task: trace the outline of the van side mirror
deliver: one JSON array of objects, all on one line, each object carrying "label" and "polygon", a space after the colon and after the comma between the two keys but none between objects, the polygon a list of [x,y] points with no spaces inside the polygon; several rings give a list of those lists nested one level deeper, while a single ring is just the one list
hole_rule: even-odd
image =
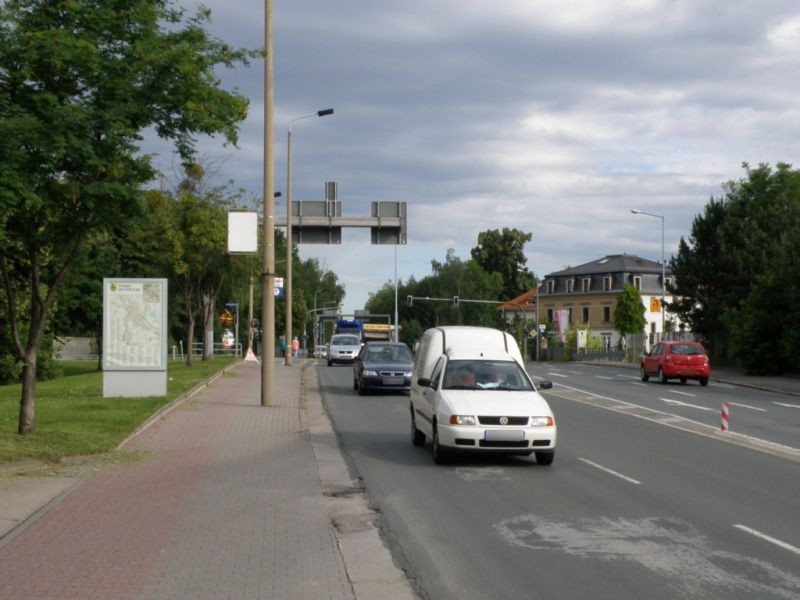
[{"label": "van side mirror", "polygon": [[552,381],[548,380],[541,380],[536,386],[540,389],[550,389],[554,386],[553,385]]},{"label": "van side mirror", "polygon": [[431,382],[429,378],[418,378],[417,380],[417,384],[422,387],[430,387]]}]

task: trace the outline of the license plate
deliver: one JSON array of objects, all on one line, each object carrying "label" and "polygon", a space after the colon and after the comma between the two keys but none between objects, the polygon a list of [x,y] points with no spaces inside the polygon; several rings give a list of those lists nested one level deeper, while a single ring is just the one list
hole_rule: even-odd
[{"label": "license plate", "polygon": [[388,386],[402,386],[404,382],[404,377],[384,377],[382,380],[383,385]]},{"label": "license plate", "polygon": [[495,430],[485,430],[484,435],[484,439],[488,441],[524,441],[524,431],[520,430]]}]

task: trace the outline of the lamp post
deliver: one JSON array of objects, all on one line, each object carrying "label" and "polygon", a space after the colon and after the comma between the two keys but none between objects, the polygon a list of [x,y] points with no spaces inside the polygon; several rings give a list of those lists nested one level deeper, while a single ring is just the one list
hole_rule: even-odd
[{"label": "lamp post", "polygon": [[665,219],[664,215],[656,214],[634,209],[630,210],[634,214],[639,214],[653,217],[661,220],[661,247],[662,285],[661,314],[662,327],[661,332],[661,337],[663,338],[665,331],[665,288],[666,284],[665,277],[664,239],[664,225]]},{"label": "lamp post", "polygon": [[263,353],[261,371],[261,382],[260,396],[261,406],[274,406],[274,380],[275,366],[274,362],[275,306],[273,289],[274,285],[274,148],[273,140],[274,126],[274,79],[272,25],[272,0],[265,0],[265,11],[264,34],[265,39],[264,80],[263,185],[263,241],[262,288],[262,329]]},{"label": "lamp post", "polygon": [[[335,109],[329,108],[294,118],[289,121],[287,139],[287,210],[286,233],[286,273],[285,284],[286,306],[286,322],[285,333],[287,348],[291,348],[292,336],[292,187],[291,183],[292,175],[292,154],[291,150],[292,134],[292,124],[296,121],[312,117],[321,117],[333,114]],[[285,365],[290,366],[292,362],[292,351],[287,351],[285,357]]]}]

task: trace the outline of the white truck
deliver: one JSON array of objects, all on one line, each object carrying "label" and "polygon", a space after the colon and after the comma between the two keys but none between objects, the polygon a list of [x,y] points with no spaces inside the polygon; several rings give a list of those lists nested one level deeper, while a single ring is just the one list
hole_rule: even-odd
[{"label": "white truck", "polygon": [[[432,443],[434,461],[438,464],[444,463],[456,452],[483,452],[525,455],[535,454],[537,464],[550,465],[554,461],[556,441],[556,426],[553,413],[525,370],[519,347],[512,336],[499,330],[481,327],[446,326],[433,328],[426,331],[418,348],[410,391],[411,435],[413,445],[422,446],[429,437]],[[553,388],[550,381],[540,381],[540,389]]]}]

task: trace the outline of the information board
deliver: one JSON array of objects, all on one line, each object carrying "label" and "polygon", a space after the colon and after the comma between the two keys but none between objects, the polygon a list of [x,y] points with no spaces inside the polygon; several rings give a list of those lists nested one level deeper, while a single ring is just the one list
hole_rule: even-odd
[{"label": "information board", "polygon": [[167,364],[167,279],[117,279],[107,278],[103,280],[104,288],[103,369],[112,371],[129,370],[166,370]]}]

